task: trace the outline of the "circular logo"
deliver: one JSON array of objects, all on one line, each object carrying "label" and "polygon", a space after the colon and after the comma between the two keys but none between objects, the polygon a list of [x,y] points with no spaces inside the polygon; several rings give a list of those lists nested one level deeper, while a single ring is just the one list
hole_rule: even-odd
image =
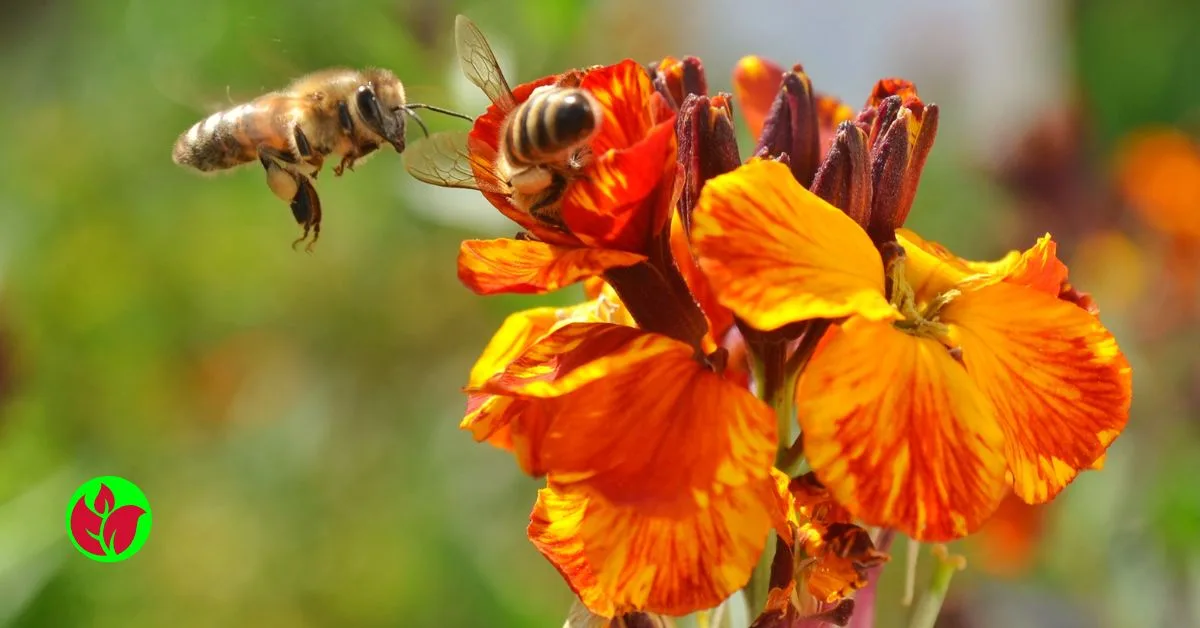
[{"label": "circular logo", "polygon": [[66,526],[73,544],[83,555],[95,561],[108,563],[122,561],[136,554],[145,543],[151,531],[152,515],[148,501],[142,491],[134,484],[123,478],[115,476],[101,476],[88,481],[77,490],[68,504],[66,514]]}]

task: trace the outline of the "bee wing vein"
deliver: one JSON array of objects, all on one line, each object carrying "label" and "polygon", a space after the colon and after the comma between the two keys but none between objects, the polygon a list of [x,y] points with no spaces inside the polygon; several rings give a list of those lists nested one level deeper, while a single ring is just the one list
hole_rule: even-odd
[{"label": "bee wing vein", "polygon": [[404,156],[406,170],[415,178],[424,182],[445,187],[472,189],[507,194],[507,187],[493,171],[493,166],[471,154],[468,148],[468,135],[464,132],[443,132],[420,140],[409,146]]},{"label": "bee wing vein", "polygon": [[470,81],[484,91],[491,101],[505,112],[511,111],[516,105],[515,99],[491,48],[483,34],[473,22],[460,15],[456,22],[456,46],[462,70]]}]

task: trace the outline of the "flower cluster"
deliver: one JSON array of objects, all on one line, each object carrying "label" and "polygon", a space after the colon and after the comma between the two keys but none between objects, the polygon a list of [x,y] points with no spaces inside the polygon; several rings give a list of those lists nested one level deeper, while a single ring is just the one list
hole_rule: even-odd
[{"label": "flower cluster", "polygon": [[[702,64],[695,58],[669,59],[647,66],[630,61],[571,72],[604,109],[601,127],[588,141],[587,159],[567,181],[554,224],[523,211],[510,195],[482,185],[488,200],[523,229],[518,237],[463,242],[458,260],[459,278],[477,294],[543,293],[581,282],[588,300],[576,306],[519,311],[504,322],[470,373],[464,430],[512,454],[523,471],[546,480],[533,507],[527,535],[593,615],[609,618],[631,613],[679,616],[714,607],[745,586],[760,626],[793,625],[805,616],[844,623],[852,596],[887,559],[884,538],[898,532],[920,541],[951,541],[979,530],[1009,493],[1030,504],[1050,501],[1081,471],[1096,467],[1125,425],[1130,403],[1131,369],[1089,300],[1071,286],[1049,236],[996,262],[969,262],[903,228],[938,127],[938,107],[924,103],[911,83],[893,78],[877,82],[860,112],[814,90],[806,73],[750,56],[734,71],[734,95],[710,94]],[[477,119],[470,135],[472,165],[479,177],[494,177],[507,112],[494,106]],[[757,141],[744,161],[735,140],[733,102]],[[561,77],[546,77],[512,89],[518,104]],[[769,580],[751,584],[767,564]],[[762,556],[773,536],[774,556]]]}]

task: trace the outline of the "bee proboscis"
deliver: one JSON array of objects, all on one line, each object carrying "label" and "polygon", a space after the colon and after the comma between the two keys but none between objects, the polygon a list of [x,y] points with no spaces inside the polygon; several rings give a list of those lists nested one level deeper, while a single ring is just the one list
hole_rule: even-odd
[{"label": "bee proboscis", "polygon": [[592,93],[579,87],[581,72],[564,73],[554,84],[539,87],[523,102],[518,104],[489,44],[478,28],[464,15],[456,18],[456,47],[462,69],[467,78],[483,91],[504,116],[496,154],[487,154],[489,147],[469,146],[467,133],[442,133],[415,143],[405,159],[406,168],[417,179],[440,186],[475,189],[504,195],[519,210],[548,225],[561,226],[559,208],[568,183],[578,176],[591,157],[588,142],[599,131],[604,111]]},{"label": "bee proboscis", "polygon": [[406,147],[406,115],[425,128],[413,109],[424,108],[470,120],[466,116],[428,105],[407,103],[403,85],[391,70],[376,68],[362,69],[332,68],[305,75],[281,90],[268,93],[243,104],[210,115],[185,131],[174,144],[173,159],[176,163],[205,172],[229,170],[258,160],[266,172],[268,186],[276,196],[290,205],[294,218],[303,228],[303,235],[292,244],[308,241],[310,251],[319,237],[323,211],[314,184],[327,156],[341,156],[333,171],[338,177],[387,143],[402,154]]}]

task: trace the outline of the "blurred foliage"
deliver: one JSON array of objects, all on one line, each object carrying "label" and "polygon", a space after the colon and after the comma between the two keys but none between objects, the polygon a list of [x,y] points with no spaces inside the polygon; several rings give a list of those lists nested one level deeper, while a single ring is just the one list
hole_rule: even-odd
[{"label": "blurred foliage", "polygon": [[[0,623],[17,626],[559,626],[571,595],[522,534],[538,483],[520,475],[508,456],[476,444],[458,429],[466,370],[500,320],[515,308],[578,299],[575,289],[542,298],[474,297],[457,283],[454,261],[460,239],[493,234],[494,219],[439,220],[387,150],[340,179],[324,173],[317,185],[326,210],[322,239],[311,256],[288,248],[299,231],[256,167],[207,179],[171,164],[169,151],[178,134],[209,113],[277,87],[302,72],[333,65],[391,67],[405,80],[411,99],[471,110],[456,84],[451,33],[454,13],[467,11],[495,41],[516,82],[573,65],[692,52],[665,35],[668,12],[649,14],[634,3],[367,1],[353,3],[270,0],[191,3],[64,1],[6,4],[0,65],[8,87],[0,112],[8,147],[0,156],[0,322],[4,407],[0,425]],[[1030,589],[1065,603],[1086,626],[1131,626],[1144,617],[1187,617],[1178,596],[1200,586],[1200,490],[1195,485],[1197,408],[1194,344],[1151,343],[1119,274],[1104,255],[1072,274],[1096,295],[1135,367],[1135,418],[1102,474],[1088,474],[1043,514],[1049,522],[1017,584],[999,591],[985,568],[962,577],[957,604],[987,615],[987,600],[1021,600]],[[1200,94],[1190,45],[1200,37],[1200,6],[1193,2],[1073,2],[1070,39],[1093,146],[1082,152],[1088,173],[1101,174],[1118,139],[1148,122],[1195,125]],[[911,223],[926,235],[976,256],[996,255],[1018,244],[1003,236],[1029,216],[1012,190],[963,164],[952,137],[945,133],[932,157]],[[154,536],[135,559],[115,565],[94,564],[75,555],[63,532],[65,500],[80,482],[104,473],[126,476],[144,488],[155,510]],[[902,569],[889,570],[883,599],[896,600]],[[1057,625],[1058,608],[1022,625]],[[459,128],[462,123],[427,115],[433,129]],[[1136,260],[1153,254],[1148,246],[1129,244]],[[468,193],[444,192],[449,203],[471,201]]]}]

